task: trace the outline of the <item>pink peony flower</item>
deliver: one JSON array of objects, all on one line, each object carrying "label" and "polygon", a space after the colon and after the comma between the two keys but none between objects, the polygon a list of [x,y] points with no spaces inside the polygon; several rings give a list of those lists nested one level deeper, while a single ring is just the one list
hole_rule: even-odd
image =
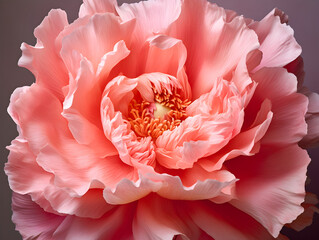
[{"label": "pink peony flower", "polygon": [[[118,6],[115,0],[84,0],[77,19],[69,25],[65,11],[53,9],[34,32],[38,42],[34,47],[23,43],[19,65],[27,68],[36,76],[36,82],[30,86],[16,89],[12,95],[8,111],[18,126],[19,135],[9,147],[10,153],[5,169],[13,195],[13,221],[24,239],[168,239],[275,239],[285,224],[300,230],[311,223],[316,203],[314,195],[304,205],[306,173],[310,160],[305,148],[318,142],[319,96],[302,88],[303,70],[300,47],[293,36],[293,31],[287,24],[287,16],[276,9],[259,22],[248,19],[203,0],[154,0]],[[305,206],[307,215],[302,215]]]}]

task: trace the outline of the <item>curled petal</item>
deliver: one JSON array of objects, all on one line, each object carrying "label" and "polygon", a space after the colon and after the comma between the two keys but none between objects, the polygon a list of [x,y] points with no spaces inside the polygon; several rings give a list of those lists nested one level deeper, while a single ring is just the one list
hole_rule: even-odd
[{"label": "curled petal", "polygon": [[33,47],[24,43],[21,45],[22,55],[18,62],[19,66],[27,68],[35,75],[37,84],[38,84],[46,88],[54,94],[61,100],[63,99],[62,89],[68,82],[68,76],[67,71],[59,54],[60,49],[56,45],[56,38],[64,28],[68,26],[67,16],[65,12],[61,10],[51,10],[48,15],[39,26],[35,29],[34,33],[37,39],[37,43],[35,47]]},{"label": "curled petal", "polygon": [[278,13],[280,12],[276,9],[271,12],[263,19],[259,22],[253,22],[249,27],[253,29],[257,33],[260,44],[260,49],[263,53],[263,57],[261,63],[255,70],[256,71],[264,67],[282,67],[296,59],[301,53],[301,47],[296,41],[294,37],[294,32],[292,28],[285,23],[285,15]]}]

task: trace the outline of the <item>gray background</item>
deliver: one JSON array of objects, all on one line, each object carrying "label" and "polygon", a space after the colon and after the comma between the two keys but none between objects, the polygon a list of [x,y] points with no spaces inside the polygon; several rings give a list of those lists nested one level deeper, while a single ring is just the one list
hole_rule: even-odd
[{"label": "gray background", "polygon": [[[21,54],[20,49],[20,44],[24,41],[34,46],[35,40],[33,33],[34,28],[39,25],[51,8],[60,8],[67,11],[70,23],[76,18],[81,0],[0,0],[0,74],[1,92],[0,96],[1,118],[1,132],[0,147],[1,151],[0,172],[0,240],[10,240],[21,239],[18,233],[14,231],[14,226],[11,222],[11,193],[8,185],[7,178],[2,170],[8,154],[8,151],[4,149],[17,135],[16,126],[10,118],[6,111],[12,91],[17,87],[25,85],[30,85],[34,80],[33,76],[28,71],[17,66],[17,62]],[[289,23],[295,29],[295,35],[297,40],[303,48],[303,55],[305,61],[306,79],[305,84],[313,91],[319,92],[319,80],[317,79],[319,75],[319,13],[319,0],[267,0],[262,1],[258,0],[215,0],[216,3],[223,7],[237,11],[238,13],[256,20],[260,20],[275,7],[282,9],[289,15],[290,19]],[[319,195],[319,151],[318,148],[309,151],[313,161],[310,165],[308,173],[312,181],[310,186],[308,186],[308,191],[314,192]],[[292,240],[297,239],[319,239],[319,217],[316,216],[313,225],[298,233],[287,231],[287,233]],[[130,1],[118,1],[121,3]]]}]

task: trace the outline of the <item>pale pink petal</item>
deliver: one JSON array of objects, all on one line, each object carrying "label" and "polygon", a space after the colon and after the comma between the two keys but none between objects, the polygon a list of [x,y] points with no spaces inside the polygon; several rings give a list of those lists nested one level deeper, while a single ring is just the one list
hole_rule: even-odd
[{"label": "pale pink petal", "polygon": [[75,215],[75,216],[87,218],[95,218],[95,219],[99,218],[107,212],[112,210],[114,206],[107,204],[103,196],[103,189],[89,189],[83,196],[79,197],[73,197],[69,195],[68,189],[63,189],[57,188],[52,184],[45,188],[43,194],[45,198],[50,202],[50,206],[57,212],[61,214]]},{"label": "pale pink petal", "polygon": [[39,206],[34,202],[31,199],[28,195],[21,195],[17,193],[13,192],[12,203],[12,207],[13,213],[12,220],[16,225],[16,230],[20,232],[24,240],[30,239],[34,239],[43,240],[52,239],[52,236],[58,226],[62,223],[65,218],[64,216],[60,216],[50,213],[46,212]]},{"label": "pale pink petal", "polygon": [[22,56],[19,60],[19,66],[27,68],[35,75],[37,84],[38,84],[46,88],[56,95],[61,101],[63,97],[62,89],[68,82],[68,75],[65,67],[59,55],[60,50],[56,45],[56,39],[60,32],[68,25],[67,16],[65,12],[61,10],[51,10],[48,15],[39,26],[35,29],[34,34],[37,39],[37,43],[35,47],[33,47],[24,43],[21,46]]},{"label": "pale pink petal", "polygon": [[240,17],[236,17],[230,22],[226,23],[226,13],[223,9],[205,1],[184,1],[182,8],[181,15],[176,22],[170,26],[169,35],[182,40],[188,52],[186,64],[186,68],[189,81],[192,88],[193,98],[197,98],[203,93],[209,92],[215,80],[220,77],[228,77],[231,72],[235,69],[240,60],[253,50],[258,48],[259,44],[256,34],[246,26],[244,18]]},{"label": "pale pink petal", "polygon": [[310,161],[307,152],[296,145],[293,145],[286,148],[276,150],[276,148],[268,149],[263,148],[263,151],[252,157],[243,157],[229,161],[225,164],[228,168],[239,180],[236,185],[236,192],[237,200],[232,200],[231,204],[250,215],[263,225],[274,237],[277,237],[283,225],[290,223],[299,215],[304,211],[300,204],[304,201],[305,191],[305,184],[307,167]]},{"label": "pale pink petal", "polygon": [[181,202],[173,201],[158,197],[154,194],[152,194],[138,202],[136,214],[133,223],[133,229],[134,239],[148,239],[169,240],[173,239],[178,236],[183,237],[180,239],[186,239],[199,240],[200,234],[200,230],[192,222],[188,215],[187,217],[187,212],[183,211],[182,206],[185,205]]},{"label": "pale pink petal", "polygon": [[251,28],[257,33],[260,44],[259,50],[261,50],[263,54],[262,60],[259,66],[254,70],[256,71],[264,67],[282,67],[296,59],[301,53],[301,48],[294,38],[294,32],[292,28],[285,23],[281,23],[285,20],[285,15],[279,14],[278,10],[273,10],[263,19],[259,22],[255,22],[249,26]]},{"label": "pale pink petal", "polygon": [[[11,98],[8,112],[19,126],[24,137],[28,142],[30,149],[34,154],[38,154],[41,149],[49,143],[50,143],[58,147],[70,139],[72,139],[72,135],[68,129],[67,122],[61,115],[62,109],[62,105],[58,98],[51,93],[47,89],[42,87],[37,84],[34,84],[30,87],[17,88],[12,95]],[[45,110],[44,112],[43,106],[45,106]]]},{"label": "pale pink petal", "polygon": [[145,73],[158,72],[165,73],[169,75],[175,76],[180,83],[183,90],[181,95],[187,99],[191,99],[191,90],[186,73],[185,72],[184,65],[187,58],[187,51],[182,41],[165,35],[158,35],[150,40],[149,45],[148,53],[145,65]]},{"label": "pale pink petal", "polygon": [[271,111],[271,105],[270,101],[266,99],[262,104],[254,122],[249,129],[241,132],[230,141],[225,147],[215,154],[199,160],[198,164],[208,171],[212,171],[219,170],[223,165],[224,161],[234,158],[241,155],[251,156],[258,152],[260,147],[260,141],[267,131],[271,122],[273,115]]},{"label": "pale pink petal", "polygon": [[[8,148],[10,152],[8,159],[8,164],[7,162],[4,169],[8,177],[9,184],[11,189],[16,192],[20,194],[28,194],[32,192],[42,191],[50,182],[53,175],[43,170],[36,162],[36,157],[30,150],[27,141],[22,138],[17,137]],[[29,173],[32,172],[32,174]]]},{"label": "pale pink petal", "polygon": [[274,239],[267,231],[264,227],[248,215],[228,204],[215,204],[207,201],[188,202],[185,208],[189,215],[196,225],[214,239],[219,240],[231,240],[235,239],[242,240],[253,240],[258,239],[269,240]]},{"label": "pale pink petal", "polygon": [[134,21],[121,23],[120,19],[114,15],[109,13],[105,14],[98,14],[93,16],[86,25],[76,29],[62,40],[62,46],[61,55],[65,64],[74,77],[77,75],[81,58],[84,57],[92,63],[94,73],[96,72],[103,56],[109,52],[112,52],[115,44],[123,39],[128,44],[130,43],[129,39],[134,27]]},{"label": "pale pink petal", "polygon": [[116,206],[113,210],[99,218],[99,219],[81,218],[69,215],[65,219],[56,230],[53,235],[53,239],[66,239],[70,240],[89,239],[101,239],[105,240],[124,239],[133,239],[132,232],[132,223],[133,219],[136,209],[135,203],[127,204],[128,205]]},{"label": "pale pink petal", "polygon": [[48,239],[68,239],[72,240],[85,239],[103,239],[107,240],[120,239],[133,239],[132,232],[132,223],[136,207],[134,203],[116,207],[108,213],[97,219],[86,218],[82,218],[70,215],[64,216],[60,216],[46,212],[30,199],[29,195],[21,195],[13,192],[13,221],[16,225],[16,229],[20,232],[24,240],[31,239],[47,240]]},{"label": "pale pink petal", "polygon": [[82,5],[81,5],[79,13],[79,17],[82,18],[88,15],[93,15],[97,13],[104,13],[108,12],[116,14],[115,8],[117,7],[117,1],[115,0],[84,0]]},{"label": "pale pink petal", "polygon": [[103,158],[98,158],[89,150],[76,144],[69,144],[66,148],[58,150],[48,146],[42,149],[38,156],[37,161],[39,165],[49,172],[53,173],[55,176],[55,185],[62,188],[67,188],[71,196],[78,197],[82,196],[91,188],[103,188],[106,186],[110,187],[114,186],[123,178],[133,179],[133,169],[130,167],[122,163],[118,156]]},{"label": "pale pink petal", "polygon": [[263,68],[251,77],[259,84],[250,103],[246,109],[248,114],[255,112],[256,107],[265,99],[269,99],[272,104],[273,119],[265,136],[261,141],[265,144],[285,145],[298,142],[306,135],[307,127],[305,120],[305,114],[307,110],[308,101],[306,97],[301,94],[297,93],[297,85],[296,76],[286,71],[288,70],[281,68]]},{"label": "pale pink petal", "polygon": [[137,42],[144,42],[147,38],[153,34],[162,33],[168,28],[168,26],[178,18],[181,10],[181,4],[182,4],[180,0],[152,0],[148,1],[142,1],[137,3],[133,3],[129,4],[125,3],[117,8],[117,12],[123,21],[128,21],[132,19],[136,19],[136,26],[132,36]]}]

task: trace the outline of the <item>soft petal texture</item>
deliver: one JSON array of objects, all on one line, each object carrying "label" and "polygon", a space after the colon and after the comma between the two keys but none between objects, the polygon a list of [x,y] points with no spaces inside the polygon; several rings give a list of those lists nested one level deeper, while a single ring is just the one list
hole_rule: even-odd
[{"label": "soft petal texture", "polygon": [[[56,39],[60,32],[68,25],[67,16],[65,12],[61,10],[51,10],[49,14],[37,28],[36,28],[34,33],[37,39],[37,43],[35,47],[30,46],[24,43],[21,46],[22,56],[19,60],[19,65],[28,69],[36,76],[37,83],[51,91],[61,99],[63,98],[62,87],[66,85],[68,80],[68,74],[65,66],[62,60],[58,54],[59,50],[56,45]],[[43,59],[47,59],[44,62]]]},{"label": "soft petal texture", "polygon": [[256,69],[257,70],[263,67],[282,67],[296,59],[301,53],[301,47],[296,41],[294,37],[294,32],[292,28],[285,23],[282,23],[282,18],[278,14],[278,10],[273,10],[263,19],[259,22],[252,23],[249,27],[253,29],[257,34],[259,39],[260,45],[259,49],[263,52],[263,57],[261,63]]},{"label": "soft petal texture", "polygon": [[307,166],[310,161],[307,152],[301,149],[296,144],[292,146],[278,150],[263,151],[253,157],[248,158],[244,157],[231,162],[227,162],[228,168],[241,180],[237,182],[236,193],[237,199],[231,201],[232,205],[249,214],[262,224],[274,237],[277,237],[284,224],[292,222],[295,218],[303,212],[303,208],[299,205],[304,201],[305,191],[304,183],[306,179]]},{"label": "soft petal texture", "polygon": [[208,201],[199,201],[193,204],[187,203],[187,207],[188,213],[196,225],[204,231],[210,236],[214,239],[219,240],[232,240],[236,235],[236,239],[240,239],[244,240],[249,239],[273,239],[269,233],[256,221],[252,218],[229,204],[217,205]]},{"label": "soft petal texture", "polygon": [[[196,2],[188,0],[184,2],[180,16],[176,22],[170,26],[169,31],[173,36],[179,39],[184,39],[184,43],[188,51],[188,56],[186,64],[187,73],[190,84],[192,88],[193,97],[197,98],[202,94],[208,92],[217,78],[221,77],[228,76],[237,65],[241,59],[246,57],[247,54],[259,46],[257,35],[247,27],[243,18],[239,17],[234,18],[231,22],[226,22],[226,15],[225,11],[217,6],[202,0]],[[196,68],[196,72],[191,70]]]},{"label": "soft petal texture", "polygon": [[115,0],[103,0],[105,1],[97,0],[86,0],[82,1],[84,2],[81,6],[79,12],[79,16],[80,18],[84,17],[88,15],[93,15],[97,13],[107,13],[105,12],[115,13],[115,9],[117,5],[117,1]]},{"label": "soft petal texture", "polygon": [[54,232],[64,219],[64,217],[52,214],[44,211],[35,203],[31,199],[28,195],[21,195],[13,192],[12,206],[13,212],[12,221],[16,224],[16,228],[21,234],[24,239],[30,239],[35,238],[40,240],[44,240],[51,239]]}]

